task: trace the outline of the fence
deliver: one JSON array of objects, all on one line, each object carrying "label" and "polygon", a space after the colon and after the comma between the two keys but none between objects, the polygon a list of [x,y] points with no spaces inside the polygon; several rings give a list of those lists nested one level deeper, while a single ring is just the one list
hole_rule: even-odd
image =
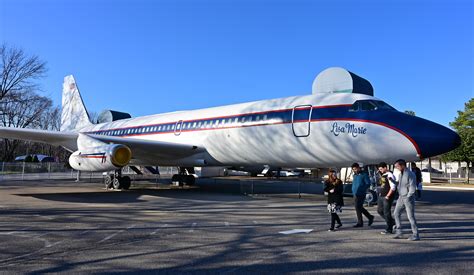
[{"label": "fence", "polygon": [[[50,179],[77,179],[78,172],[67,166],[62,163],[42,163],[20,162],[0,162],[0,180],[27,180]],[[138,175],[128,166],[122,169],[123,174],[131,176],[134,180],[141,179],[155,179],[164,175],[166,176],[174,174],[178,171],[176,167],[159,167],[160,175],[151,174],[144,171],[144,175]],[[103,172],[80,172],[80,178],[84,180],[91,179],[99,179],[103,177]]]}]

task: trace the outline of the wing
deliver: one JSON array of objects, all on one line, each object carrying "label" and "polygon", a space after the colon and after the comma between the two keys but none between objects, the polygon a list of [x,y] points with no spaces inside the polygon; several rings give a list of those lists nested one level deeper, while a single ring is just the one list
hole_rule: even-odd
[{"label": "wing", "polygon": [[54,145],[63,146],[71,151],[76,150],[78,134],[77,133],[67,132],[52,131],[32,129],[2,127],[1,127],[0,128],[0,137],[3,138],[24,140],[37,142],[46,143]]},{"label": "wing", "polygon": [[205,148],[195,145],[174,143],[161,141],[154,141],[131,138],[116,137],[110,136],[94,135],[88,134],[87,136],[106,143],[122,144],[127,146],[131,149],[133,158],[136,159],[146,160],[159,158],[174,159],[184,158],[205,151]]}]

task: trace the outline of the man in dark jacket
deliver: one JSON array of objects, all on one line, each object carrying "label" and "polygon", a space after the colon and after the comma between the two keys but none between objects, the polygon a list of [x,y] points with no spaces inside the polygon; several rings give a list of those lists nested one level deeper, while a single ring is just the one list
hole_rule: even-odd
[{"label": "man in dark jacket", "polygon": [[393,234],[393,226],[395,225],[395,221],[391,214],[391,210],[392,206],[396,193],[396,179],[392,172],[388,170],[388,165],[384,162],[378,163],[378,170],[380,174],[378,185],[379,193],[378,191],[377,211],[382,218],[386,221],[386,229],[380,233],[383,234]]},{"label": "man in dark jacket", "polygon": [[422,174],[420,168],[417,167],[415,162],[411,162],[411,170],[414,174],[415,172],[416,180],[416,199],[421,199],[422,183]]},{"label": "man in dark jacket", "polygon": [[354,200],[355,208],[358,222],[353,227],[363,227],[362,213],[367,217],[369,226],[373,224],[374,216],[369,213],[364,207],[363,204],[365,200],[367,190],[370,186],[370,180],[367,173],[363,172],[360,167],[358,163],[354,163],[351,167],[353,171],[354,175],[353,176],[352,189]]}]

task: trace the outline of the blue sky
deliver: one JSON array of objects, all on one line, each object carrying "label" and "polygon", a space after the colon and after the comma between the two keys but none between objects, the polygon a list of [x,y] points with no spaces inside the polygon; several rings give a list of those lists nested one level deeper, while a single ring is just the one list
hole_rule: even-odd
[{"label": "blue sky", "polygon": [[171,111],[202,108],[265,99],[310,94],[312,81],[319,72],[328,67],[341,66],[371,81],[375,90],[375,95],[400,110],[413,110],[419,116],[447,125],[474,95],[474,50],[473,46],[474,8],[472,1],[336,1],[302,1],[298,0],[278,1],[249,0],[245,1],[182,1],[178,0],[160,1],[124,1],[100,0],[94,1],[0,0],[0,42],[23,48],[27,53],[37,55],[48,63],[48,76],[40,82],[45,95],[51,96],[56,104],[60,104],[63,77],[68,74],[74,74],[88,109],[97,112],[106,109],[125,111],[137,116]]}]

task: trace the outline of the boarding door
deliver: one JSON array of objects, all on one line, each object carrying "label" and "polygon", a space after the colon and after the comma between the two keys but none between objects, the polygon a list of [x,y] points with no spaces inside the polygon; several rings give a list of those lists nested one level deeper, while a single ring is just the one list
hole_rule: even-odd
[{"label": "boarding door", "polygon": [[181,120],[177,122],[175,126],[175,130],[174,133],[176,136],[180,135],[182,130],[183,122],[182,120]]},{"label": "boarding door", "polygon": [[292,113],[292,128],[293,134],[297,137],[308,137],[310,134],[310,123],[312,111],[312,105],[298,105],[293,108]]}]

